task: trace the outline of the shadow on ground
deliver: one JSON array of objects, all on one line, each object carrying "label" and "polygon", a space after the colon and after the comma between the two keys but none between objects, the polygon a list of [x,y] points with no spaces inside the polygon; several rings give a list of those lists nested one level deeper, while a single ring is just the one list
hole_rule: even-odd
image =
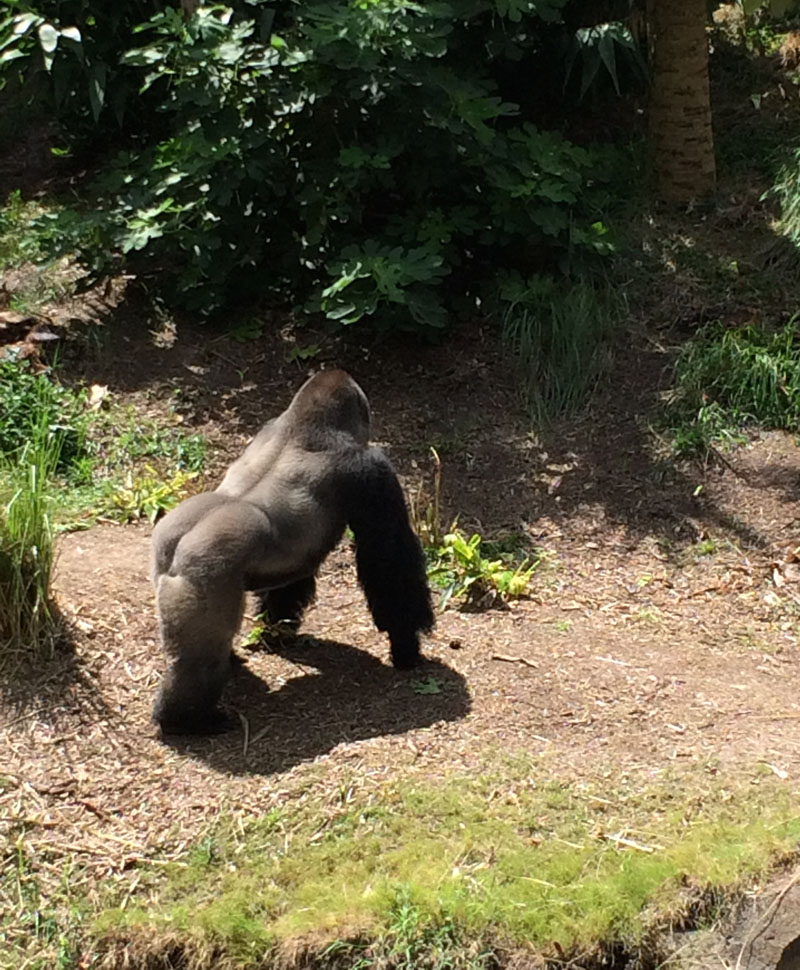
[{"label": "shadow on ground", "polygon": [[34,717],[40,722],[56,727],[65,716],[73,716],[77,713],[88,712],[93,720],[108,717],[110,713],[96,677],[76,648],[77,636],[68,619],[59,613],[55,605],[51,603],[51,610],[55,611],[59,632],[50,655],[26,656],[23,652],[11,653],[4,657],[0,675],[0,704],[10,712],[8,727],[14,722]]},{"label": "shadow on ground", "polygon": [[[443,721],[456,721],[469,713],[471,702],[464,678],[443,663],[429,660],[412,672],[399,672],[362,650],[330,640],[302,636],[280,645],[276,652],[297,666],[299,673],[274,690],[256,673],[257,658],[237,669],[225,695],[225,706],[243,718],[242,730],[211,738],[166,737],[164,742],[182,754],[202,760],[220,772],[231,774],[268,774],[287,770],[299,763],[329,752],[337,745],[385,735],[399,734]],[[243,734],[246,721],[247,745]]]}]

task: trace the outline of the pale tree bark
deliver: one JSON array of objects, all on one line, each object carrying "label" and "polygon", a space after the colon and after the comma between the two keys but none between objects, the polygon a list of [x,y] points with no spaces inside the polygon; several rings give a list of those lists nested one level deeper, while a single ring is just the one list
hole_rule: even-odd
[{"label": "pale tree bark", "polygon": [[650,169],[656,196],[665,201],[687,202],[708,195],[715,188],[716,176],[708,68],[708,42],[706,32],[706,0],[649,0],[648,24],[652,50],[648,146]]}]

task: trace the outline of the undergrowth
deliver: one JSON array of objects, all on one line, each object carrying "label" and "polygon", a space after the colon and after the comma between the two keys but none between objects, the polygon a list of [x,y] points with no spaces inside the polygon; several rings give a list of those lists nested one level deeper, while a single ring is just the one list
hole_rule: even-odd
[{"label": "undergrowth", "polygon": [[671,430],[674,447],[678,454],[704,456],[718,444],[731,444],[741,440],[743,430],[750,427],[796,430],[800,427],[800,346],[798,342],[797,323],[794,317],[778,330],[752,326],[736,329],[727,329],[719,323],[707,327],[685,346],[676,363],[674,388],[667,401],[666,418]]},{"label": "undergrowth", "polygon": [[521,947],[563,959],[622,946],[634,955],[657,927],[665,928],[695,910],[703,892],[735,889],[793,850],[800,832],[790,793],[764,776],[710,780],[701,773],[688,785],[664,774],[658,781],[628,778],[618,790],[545,780],[541,767],[496,756],[482,770],[433,782],[348,783],[324,802],[308,801],[274,808],[262,818],[222,822],[177,866],[147,875],[125,909],[108,910],[94,928],[111,952],[118,945],[130,953],[214,951],[217,966],[272,966],[277,951],[298,952],[293,940],[313,940],[314,957],[341,955],[345,966],[426,967],[489,966],[500,949]]},{"label": "undergrowth", "polygon": [[[112,402],[104,409],[92,410],[85,389],[74,390],[60,383],[52,372],[36,374],[26,361],[0,361],[0,457],[11,463],[33,438],[37,428],[45,426],[57,449],[57,460],[51,474],[58,482],[57,499],[52,512],[59,529],[91,525],[99,518],[125,522],[145,517],[152,521],[178,503],[204,468],[207,442],[203,436],[186,432],[174,416],[171,422],[140,417],[134,408],[121,409]],[[7,469],[0,477],[8,477]]]}]

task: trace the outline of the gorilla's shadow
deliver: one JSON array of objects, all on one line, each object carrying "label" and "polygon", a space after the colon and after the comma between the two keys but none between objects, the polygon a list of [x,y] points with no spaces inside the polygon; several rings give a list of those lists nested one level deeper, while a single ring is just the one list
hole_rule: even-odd
[{"label": "gorilla's shadow", "polygon": [[431,659],[412,671],[398,671],[363,650],[331,640],[302,636],[269,648],[304,671],[274,690],[246,664],[236,668],[225,695],[225,708],[246,718],[249,738],[245,754],[242,729],[209,738],[167,736],[163,740],[176,751],[201,760],[220,771],[232,774],[252,773],[267,774],[282,771],[327,752],[341,743],[400,733],[439,722],[456,720],[468,714],[471,704],[464,678],[445,664]]}]

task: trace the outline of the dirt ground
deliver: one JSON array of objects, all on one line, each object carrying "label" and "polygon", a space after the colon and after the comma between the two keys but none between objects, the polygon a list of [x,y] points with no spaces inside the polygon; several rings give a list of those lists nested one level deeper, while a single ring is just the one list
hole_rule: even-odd
[{"label": "dirt ground", "polygon": [[[794,549],[800,546],[800,451],[786,434],[763,434],[712,469],[682,468],[654,457],[645,423],[659,388],[666,359],[635,337],[621,354],[613,387],[581,420],[534,438],[514,403],[512,382],[492,334],[477,330],[442,348],[327,347],[315,365],[343,364],[362,382],[374,406],[376,433],[412,491],[429,478],[428,447],[435,443],[443,455],[446,515],[458,513],[463,528],[479,527],[486,535],[523,530],[547,554],[528,600],[477,614],[447,608],[425,646],[429,665],[420,673],[401,675],[387,665],[387,644],[373,626],[357,585],[349,547],[339,548],[323,569],[317,603],[306,616],[301,639],[277,652],[252,653],[227,690],[226,703],[240,718],[241,730],[219,737],[161,743],[148,716],[162,664],[148,573],[149,528],[105,525],[61,537],[56,582],[57,604],[69,621],[74,651],[4,687],[5,716],[0,734],[0,772],[21,780],[5,798],[13,810],[41,817],[49,840],[81,847],[113,866],[192,837],[227,804],[259,811],[309,784],[327,784],[346,771],[442,773],[472,764],[475,752],[491,747],[547,753],[566,778],[644,767],[655,773],[674,763],[766,763],[793,780],[800,769],[797,634],[800,576]],[[186,422],[207,433],[212,444],[207,485],[266,417],[283,408],[306,372],[284,362],[287,346],[281,337],[245,344],[203,340],[182,333],[170,349],[122,332],[97,359],[75,358],[72,369],[151,413],[178,387]],[[435,676],[440,693],[417,693],[418,677]]]},{"label": "dirt ground", "polygon": [[[314,366],[346,366],[372,399],[376,433],[412,492],[430,479],[429,446],[443,454],[445,514],[488,535],[524,531],[546,554],[528,600],[480,613],[445,610],[425,646],[427,666],[404,675],[388,666],[388,645],[370,622],[346,543],[324,565],[316,605],[307,613],[299,639],[275,652],[250,652],[225,693],[226,706],[239,717],[240,729],[211,739],[160,740],[148,716],[162,666],[152,592],[148,581],[149,527],[105,525],[60,537],[56,601],[69,623],[72,650],[2,686],[0,773],[18,782],[0,797],[0,818],[31,821],[50,851],[83,854],[100,876],[122,871],[138,858],[175,855],[225,809],[265,813],[270,806],[336,786],[342,778],[443,774],[475,765],[477,752],[522,750],[540,755],[566,779],[600,779],[642,769],[653,774],[685,765],[730,766],[765,764],[792,786],[800,773],[800,667],[797,655],[800,590],[800,451],[787,434],[763,434],[706,471],[657,458],[647,426],[668,359],[635,331],[624,343],[609,391],[580,419],[533,437],[515,402],[511,377],[492,333],[475,329],[440,347],[325,345]],[[113,396],[155,414],[171,394],[188,425],[210,437],[208,487],[262,421],[285,406],[307,371],[285,361],[288,337],[275,336],[244,344],[181,332],[168,348],[123,328],[94,359],[66,346],[65,362],[77,376],[108,386]],[[419,677],[434,676],[439,693],[419,693]]]}]

